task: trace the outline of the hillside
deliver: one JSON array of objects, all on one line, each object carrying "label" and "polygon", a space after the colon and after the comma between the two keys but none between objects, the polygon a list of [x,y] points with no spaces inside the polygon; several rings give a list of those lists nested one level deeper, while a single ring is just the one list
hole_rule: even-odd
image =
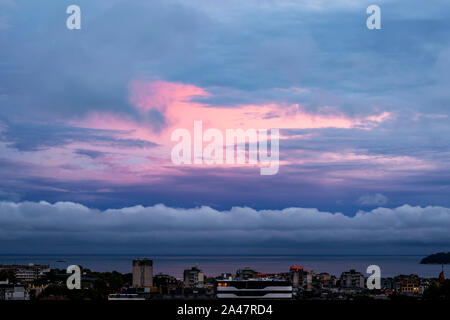
[{"label": "hillside", "polygon": [[448,253],[440,252],[442,253],[438,253],[432,254],[422,259],[420,263],[423,264],[450,264],[450,252],[446,252]]}]

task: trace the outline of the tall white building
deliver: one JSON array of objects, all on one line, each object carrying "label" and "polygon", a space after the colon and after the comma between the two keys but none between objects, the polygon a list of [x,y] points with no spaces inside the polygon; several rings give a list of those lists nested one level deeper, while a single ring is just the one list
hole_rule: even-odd
[{"label": "tall white building", "polygon": [[132,276],[133,288],[148,288],[153,286],[153,261],[149,259],[134,259],[133,262]]}]

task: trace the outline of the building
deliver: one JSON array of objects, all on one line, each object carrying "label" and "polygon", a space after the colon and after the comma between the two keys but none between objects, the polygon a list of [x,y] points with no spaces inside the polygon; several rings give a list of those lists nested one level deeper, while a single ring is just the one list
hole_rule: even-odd
[{"label": "building", "polygon": [[412,275],[402,275],[398,276],[395,278],[396,282],[396,286],[397,292],[404,294],[418,294],[420,291],[420,279],[418,275],[410,274]]},{"label": "building", "polygon": [[313,288],[313,279],[315,275],[315,272],[312,270],[308,270],[305,278],[304,279],[305,283],[306,281],[306,289],[307,291],[311,291]]},{"label": "building", "polygon": [[191,269],[184,270],[184,286],[186,287],[195,288],[199,288],[203,287],[205,278],[204,273],[201,271],[196,267],[192,267]]},{"label": "building", "polygon": [[170,275],[160,273],[154,276],[154,284],[156,287],[165,286],[177,286],[178,284],[178,280],[174,277]]},{"label": "building", "polygon": [[341,287],[344,288],[359,289],[363,289],[365,286],[365,279],[363,275],[359,272],[357,272],[353,269],[351,269],[351,270],[347,272],[343,272],[341,275],[340,282]]},{"label": "building", "polygon": [[222,273],[220,276],[216,277],[216,280],[226,280],[230,281],[233,280],[233,274],[229,273]]},{"label": "building", "polygon": [[258,273],[257,275],[257,279],[262,280],[281,280],[290,281],[290,273]]},{"label": "building", "polygon": [[326,273],[319,273],[317,277],[319,284],[321,288],[329,288],[333,285],[332,281],[332,277],[330,274]]},{"label": "building", "polygon": [[238,269],[236,273],[236,279],[244,280],[253,279],[257,279],[258,277],[258,272],[257,272],[252,269],[248,267],[243,268],[245,269]]},{"label": "building", "polygon": [[221,280],[216,282],[216,297],[219,299],[231,299],[235,298],[244,299],[292,299],[293,293],[292,285],[289,281],[269,280],[237,280],[231,281]]},{"label": "building", "polygon": [[389,277],[387,278],[381,278],[381,287],[382,291],[386,292],[390,294],[396,290],[396,282],[394,278]]},{"label": "building", "polygon": [[154,276],[154,286],[156,287],[160,294],[170,294],[174,292],[176,292],[176,290],[179,286],[179,282],[175,277],[168,275],[160,273]]},{"label": "building", "polygon": [[304,279],[304,267],[295,265],[294,265],[290,267],[290,279],[293,287],[298,288],[298,287],[302,287]]},{"label": "building", "polygon": [[132,283],[134,288],[149,288],[153,286],[153,261],[145,258],[139,259],[133,259],[132,276]]},{"label": "building", "polygon": [[30,298],[29,293],[26,289],[24,285],[17,285],[5,283],[1,283],[3,284],[0,284],[0,300],[29,300]]},{"label": "building", "polygon": [[0,270],[10,271],[14,272],[15,278],[19,281],[23,283],[27,283],[32,282],[38,279],[50,271],[50,265],[38,265],[30,264],[28,265],[0,265]]}]

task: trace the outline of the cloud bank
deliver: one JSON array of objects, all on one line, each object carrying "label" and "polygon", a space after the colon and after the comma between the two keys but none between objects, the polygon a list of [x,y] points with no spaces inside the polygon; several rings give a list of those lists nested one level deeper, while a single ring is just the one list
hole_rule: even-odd
[{"label": "cloud bank", "polygon": [[218,211],[206,206],[189,209],[172,208],[161,204],[149,207],[137,206],[119,209],[97,210],[73,202],[59,202],[52,204],[45,202],[4,202],[0,203],[0,250],[4,252],[61,253],[88,253],[95,247],[96,252],[135,253],[139,252],[164,254],[227,253],[306,253],[310,252],[379,254],[384,253],[423,253],[448,247],[450,243],[450,208],[440,207],[416,207],[405,205],[395,208],[379,208],[369,211],[360,211],[351,217],[338,213],[331,213],[309,208],[288,208],[281,210],[256,210],[246,207],[235,207],[227,211]]}]

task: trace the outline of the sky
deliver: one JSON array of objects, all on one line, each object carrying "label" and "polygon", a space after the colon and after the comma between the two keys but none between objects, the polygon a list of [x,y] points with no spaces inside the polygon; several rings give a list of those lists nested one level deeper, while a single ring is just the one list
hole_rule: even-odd
[{"label": "sky", "polygon": [[[450,90],[450,3],[445,0],[432,0],[432,4],[416,0],[238,0],[164,0],[28,1],[0,0],[0,250],[8,253],[33,251],[50,252],[93,250],[176,252],[216,252],[207,243],[226,252],[368,252],[411,252],[448,251],[450,219]],[[202,121],[205,129],[279,129],[279,171],[273,175],[261,175],[258,164],[173,164],[170,153],[176,143],[170,139],[175,129],[184,128],[192,132],[194,121]],[[76,3],[81,9],[81,30],[66,29],[66,7]],[[381,30],[368,30],[366,8],[373,3],[381,7]]]}]

